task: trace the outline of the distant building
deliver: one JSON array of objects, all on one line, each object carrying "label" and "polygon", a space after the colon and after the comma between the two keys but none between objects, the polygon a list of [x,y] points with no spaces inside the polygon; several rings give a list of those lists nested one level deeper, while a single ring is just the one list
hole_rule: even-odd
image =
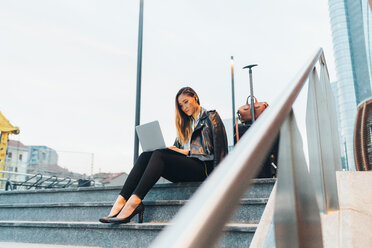
[{"label": "distant building", "polygon": [[331,86],[333,93],[336,106],[338,129],[340,145],[341,153],[341,157],[342,165],[343,169],[348,170],[349,170],[347,162],[346,143],[342,136],[342,131],[340,123],[340,112],[339,101],[340,95],[338,83],[337,81],[331,83]]},{"label": "distant building", "polygon": [[53,149],[49,147],[45,146],[29,146],[29,150],[30,156],[28,163],[28,173],[32,174],[36,174],[40,173],[44,175],[63,177],[80,178],[82,175],[74,173],[58,165],[58,156],[57,152]]},{"label": "distant building", "polygon": [[372,97],[371,84],[371,59],[372,55],[371,44],[371,11],[368,6],[368,0],[363,0],[359,1],[353,0],[329,0],[329,9],[333,40],[335,63],[336,65],[339,108],[339,122],[341,129],[341,143],[345,146],[346,169],[355,170],[353,147],[353,134],[356,115],[358,105],[365,100]]},{"label": "distant building", "polygon": [[[81,174],[72,172],[58,165],[58,156],[57,152],[53,149],[46,146],[27,146],[18,141],[13,140],[9,140],[7,149],[6,162],[6,170],[12,172],[16,173],[29,174],[41,174],[45,176],[69,177],[73,179],[77,179],[82,178]],[[6,176],[12,180],[19,181],[23,181],[28,177],[24,175],[12,175],[10,174]]]},{"label": "distant building", "polygon": [[[101,180],[103,181],[100,182],[106,186],[123,186],[123,185],[126,180],[128,176],[128,174],[124,172],[120,173],[109,173],[112,175],[108,177]],[[95,179],[97,178],[95,177],[94,177]]]},{"label": "distant building", "polygon": [[[16,173],[23,173],[23,174],[27,173],[27,168],[29,157],[29,148],[20,142],[18,141],[13,140],[9,140],[7,148],[6,161],[5,160],[6,170],[8,171]],[[25,175],[21,175],[9,174],[10,175],[6,175],[8,179],[19,181],[24,181],[26,177]]]},{"label": "distant building", "polygon": [[29,166],[30,165],[48,165],[53,164],[57,165],[58,163],[58,156],[57,152],[53,149],[46,146],[29,146],[30,152]]},{"label": "distant building", "polygon": [[58,177],[69,177],[73,179],[77,179],[82,177],[82,175],[81,174],[72,172],[67,169],[60,166],[56,164],[44,164],[38,165],[40,164],[37,164],[33,165],[29,165],[27,168],[27,173],[32,174],[39,174],[39,173],[45,176],[54,176],[54,175]]}]

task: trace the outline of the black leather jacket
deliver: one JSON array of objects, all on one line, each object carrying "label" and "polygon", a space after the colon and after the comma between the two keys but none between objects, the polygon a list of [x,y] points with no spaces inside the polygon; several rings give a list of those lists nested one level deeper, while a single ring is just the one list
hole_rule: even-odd
[{"label": "black leather jacket", "polygon": [[[202,108],[197,126],[195,127],[193,132],[191,136],[190,147],[190,151],[188,157],[196,158],[202,161],[213,161],[213,166],[216,167],[228,153],[228,146],[225,128],[221,119],[218,113],[214,110],[207,111]],[[183,150],[183,146],[176,140],[174,146],[175,146]]]}]

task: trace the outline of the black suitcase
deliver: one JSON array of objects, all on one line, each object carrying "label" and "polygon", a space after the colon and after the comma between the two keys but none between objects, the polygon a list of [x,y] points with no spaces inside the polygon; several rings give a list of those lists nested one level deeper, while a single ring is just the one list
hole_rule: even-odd
[{"label": "black suitcase", "polygon": [[[277,161],[278,157],[279,141],[279,133],[271,148],[269,153],[265,160],[259,173],[256,177],[257,178],[276,178],[277,174]],[[239,139],[240,138],[245,134],[245,133],[251,126],[253,124],[249,123],[244,123],[246,124],[240,123],[242,124],[238,124]],[[237,142],[236,127],[235,129],[234,127],[234,146]]]},{"label": "black suitcase", "polygon": [[[250,127],[253,124],[249,123],[245,123],[247,124],[240,123],[239,125],[238,123],[238,127],[239,139],[240,139]],[[234,144],[235,146],[237,142],[236,127],[234,127]]]}]

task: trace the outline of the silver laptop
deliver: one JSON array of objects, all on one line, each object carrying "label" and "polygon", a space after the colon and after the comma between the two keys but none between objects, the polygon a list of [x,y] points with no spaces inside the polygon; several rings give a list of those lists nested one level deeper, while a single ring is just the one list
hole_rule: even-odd
[{"label": "silver laptop", "polygon": [[153,151],[157,149],[166,148],[162,132],[161,131],[160,126],[158,121],[154,121],[145,124],[136,126],[136,131],[143,151],[145,152],[149,151]]}]

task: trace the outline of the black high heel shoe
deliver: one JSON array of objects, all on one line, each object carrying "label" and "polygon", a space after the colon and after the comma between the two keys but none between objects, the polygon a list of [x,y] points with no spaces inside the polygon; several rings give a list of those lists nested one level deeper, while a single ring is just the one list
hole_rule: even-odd
[{"label": "black high heel shoe", "polygon": [[124,207],[124,205],[115,215],[111,216],[103,217],[98,220],[102,223],[110,223],[109,219],[111,218],[115,218],[121,211]]},{"label": "black high heel shoe", "polygon": [[131,219],[137,214],[139,214],[139,223],[143,223],[144,211],[144,206],[142,202],[135,208],[135,209],[130,216],[129,216],[125,218],[110,218],[107,220],[111,223],[116,224],[122,224],[130,222]]}]

